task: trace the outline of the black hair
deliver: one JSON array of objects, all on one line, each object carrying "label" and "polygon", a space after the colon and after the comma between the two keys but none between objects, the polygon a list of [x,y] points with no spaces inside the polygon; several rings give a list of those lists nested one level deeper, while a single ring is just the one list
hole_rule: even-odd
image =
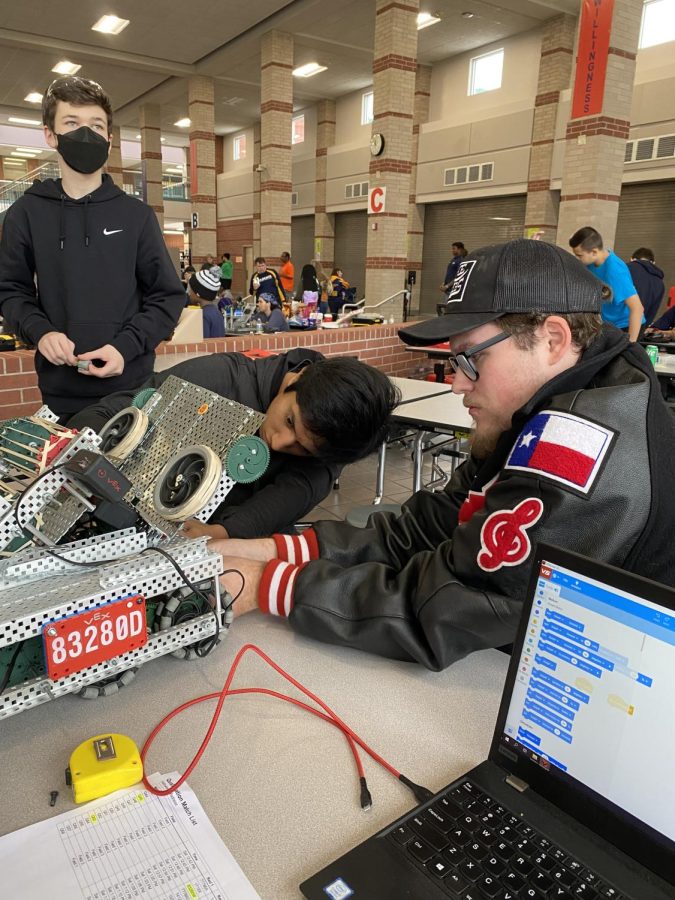
[{"label": "black hair", "polygon": [[222,258],[229,260],[231,256],[229,252],[226,252],[222,254]]},{"label": "black hair", "polygon": [[642,247],[634,251],[631,256],[632,259],[637,259],[646,260],[655,263],[655,257],[653,252],[650,248]]},{"label": "black hair", "polygon": [[390,415],[400,399],[400,392],[383,372],[352,357],[332,357],[315,362],[305,367],[300,378],[287,387],[285,391],[295,391],[303,425],[319,440],[318,457],[329,463],[340,464],[352,463],[367,456],[376,450],[387,436]]},{"label": "black hair", "polygon": [[453,241],[451,246],[452,246],[456,247],[462,251],[466,250],[465,249],[465,246],[463,242],[459,241]]},{"label": "black hair", "polygon": [[195,272],[196,270],[195,269],[192,265],[189,265],[185,267],[184,272],[196,273]]},{"label": "black hair", "polygon": [[573,249],[579,248],[586,253],[596,249],[603,250],[603,239],[599,232],[594,228],[590,226],[586,226],[576,231],[569,240],[569,246]]},{"label": "black hair", "polygon": [[300,279],[303,292],[304,291],[317,291],[317,276],[315,267],[311,264],[305,264],[302,269]]},{"label": "black hair", "polygon": [[265,257],[260,256],[255,258],[254,263],[254,264],[265,263],[266,265],[266,261]]}]

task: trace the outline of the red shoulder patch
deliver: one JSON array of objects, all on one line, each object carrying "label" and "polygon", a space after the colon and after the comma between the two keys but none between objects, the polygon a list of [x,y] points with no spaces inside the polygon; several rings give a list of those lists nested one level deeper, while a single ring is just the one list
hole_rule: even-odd
[{"label": "red shoulder patch", "polygon": [[529,498],[522,501],[512,510],[497,510],[488,517],[481,530],[481,547],[477,556],[477,565],[486,572],[496,571],[503,566],[517,566],[527,558],[531,551],[531,542],[526,532],[540,519],[544,509],[542,501],[537,498]]}]

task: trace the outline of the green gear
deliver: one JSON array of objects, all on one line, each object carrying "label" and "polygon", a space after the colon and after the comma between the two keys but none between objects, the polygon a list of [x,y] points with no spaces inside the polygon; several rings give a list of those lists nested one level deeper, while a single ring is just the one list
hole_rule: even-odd
[{"label": "green gear", "polygon": [[140,409],[144,407],[150,398],[156,393],[156,389],[152,388],[145,388],[138,392],[134,397],[132,401],[133,406]]},{"label": "green gear", "polygon": [[266,443],[257,436],[247,435],[236,439],[228,450],[225,462],[225,467],[227,475],[236,482],[245,484],[253,482],[262,476],[268,467],[270,456],[270,452]]}]

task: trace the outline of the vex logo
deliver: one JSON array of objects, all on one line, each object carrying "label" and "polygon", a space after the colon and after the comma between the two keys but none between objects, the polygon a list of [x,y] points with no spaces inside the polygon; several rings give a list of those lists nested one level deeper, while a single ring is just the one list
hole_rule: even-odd
[{"label": "vex logo", "polygon": [[448,296],[448,302],[461,302],[464,298],[464,294],[472,272],[473,268],[476,264],[476,260],[468,260],[461,263],[459,267],[458,273],[454,280]]},{"label": "vex logo", "polygon": [[84,619],[86,625],[90,624],[94,622],[100,621],[111,618],[110,612],[106,613],[96,612],[92,617]]}]

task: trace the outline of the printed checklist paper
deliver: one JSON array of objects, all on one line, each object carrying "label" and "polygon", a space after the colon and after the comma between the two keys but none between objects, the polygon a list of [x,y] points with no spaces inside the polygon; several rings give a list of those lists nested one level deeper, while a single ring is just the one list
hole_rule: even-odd
[{"label": "printed checklist paper", "polygon": [[[192,790],[185,783],[179,790],[165,797],[155,796],[139,785],[91,802],[64,814],[30,826],[0,838],[0,870],[2,874],[3,896],[34,900],[131,900],[261,900],[216,832]],[[168,776],[153,776],[152,783],[166,788],[179,778],[173,774]]]}]

